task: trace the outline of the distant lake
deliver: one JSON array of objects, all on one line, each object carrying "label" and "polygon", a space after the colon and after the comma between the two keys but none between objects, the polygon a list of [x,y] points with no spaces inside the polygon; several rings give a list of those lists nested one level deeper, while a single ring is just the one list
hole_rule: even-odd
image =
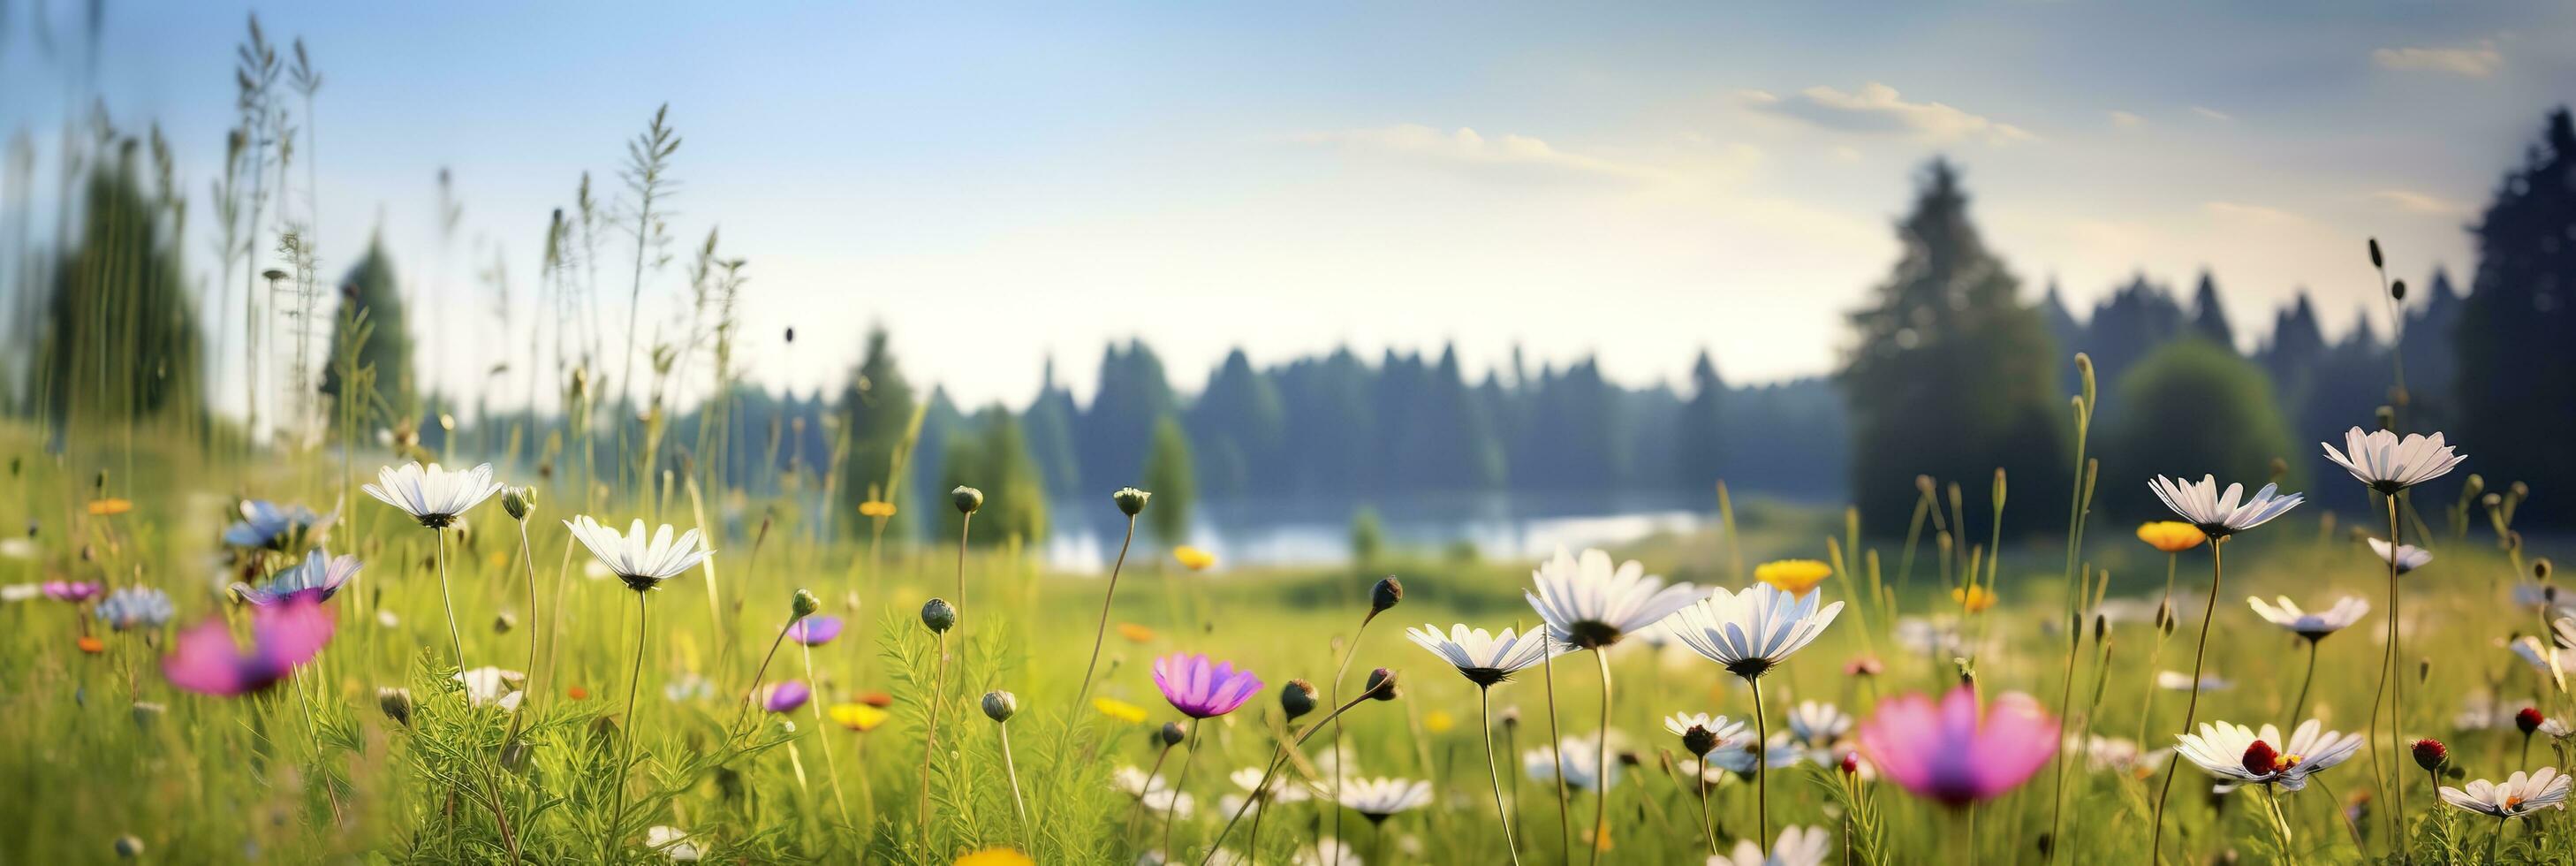
[{"label": "distant lake", "polygon": [[[1190,544],[1215,554],[1219,571],[1238,566],[1339,564],[1348,560],[1352,518],[1363,504],[1376,509],[1389,549],[1441,550],[1464,541],[1487,559],[1537,559],[1562,546],[1570,549],[1626,543],[1659,532],[1689,531],[1715,519],[1712,496],[1644,493],[1494,494],[1364,500],[1252,499],[1202,503],[1194,512]],[[1051,568],[1080,573],[1104,572],[1117,552],[1125,520],[1105,498],[1054,502],[1049,509],[1050,531],[1043,553]],[[1132,559],[1167,556],[1141,527]]]}]

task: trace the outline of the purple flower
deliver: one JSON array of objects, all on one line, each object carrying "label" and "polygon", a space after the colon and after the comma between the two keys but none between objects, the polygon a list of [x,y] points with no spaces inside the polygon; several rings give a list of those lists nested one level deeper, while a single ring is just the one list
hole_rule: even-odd
[{"label": "purple flower", "polygon": [[783,713],[795,710],[806,704],[811,695],[810,687],[801,680],[790,680],[771,685],[766,691],[763,701],[764,708],[771,713]]},{"label": "purple flower", "polygon": [[175,641],[173,653],[162,660],[165,677],[175,686],[186,691],[219,696],[240,695],[268,688],[314,657],[331,638],[334,627],[330,612],[316,599],[305,597],[252,609],[253,644],[246,653],[236,645],[224,619],[215,616],[182,631]]},{"label": "purple flower", "polygon": [[1236,709],[1263,687],[1264,682],[1248,670],[1237,670],[1231,662],[1213,662],[1204,654],[1179,653],[1157,659],[1153,666],[1154,680],[1173,707],[1194,718],[1221,716]]},{"label": "purple flower", "polygon": [[75,603],[83,602],[95,597],[103,590],[101,584],[95,582],[77,581],[57,581],[46,581],[41,585],[44,594],[57,600]]},{"label": "purple flower", "polygon": [[841,633],[845,622],[839,617],[824,615],[812,615],[801,619],[787,628],[787,638],[807,646],[819,646],[829,643]]},{"label": "purple flower", "polygon": [[331,558],[325,550],[317,549],[310,552],[302,563],[282,571],[270,579],[264,587],[255,588],[241,582],[231,585],[235,594],[247,603],[264,606],[273,605],[292,598],[311,598],[317,601],[327,601],[344,585],[358,574],[361,566],[358,558],[348,555]]},{"label": "purple flower", "polygon": [[238,547],[287,551],[292,547],[317,538],[333,523],[336,515],[321,515],[302,505],[286,505],[260,500],[245,500],[240,505],[241,520],[230,525],[223,534],[223,542]]}]

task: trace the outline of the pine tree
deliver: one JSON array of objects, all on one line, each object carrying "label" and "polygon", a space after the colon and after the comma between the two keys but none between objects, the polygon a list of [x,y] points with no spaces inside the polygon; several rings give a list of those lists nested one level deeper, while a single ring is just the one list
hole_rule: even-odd
[{"label": "pine tree", "polygon": [[[911,434],[915,407],[912,391],[891,352],[887,332],[880,326],[871,328],[862,361],[839,398],[840,434],[849,438],[841,464],[838,491],[843,506],[836,510],[853,529],[866,526],[856,507],[874,492],[883,497],[895,484],[895,459]],[[897,524],[905,523],[909,503],[898,503]]]},{"label": "pine tree", "polygon": [[[397,282],[397,275],[379,234],[371,239],[366,252],[341,281],[340,302],[319,392],[337,399],[341,394],[343,370],[372,370],[373,394],[399,417],[416,417],[415,380],[412,366],[414,343],[407,325],[407,310]],[[369,333],[353,359],[346,355],[351,339],[347,331],[362,314]]]},{"label": "pine tree", "polygon": [[1725,473],[1727,436],[1724,406],[1726,388],[1707,350],[1701,349],[1691,371],[1692,397],[1682,408],[1678,433],[1677,485],[1689,488],[1712,487]]},{"label": "pine tree", "polygon": [[1190,511],[1196,500],[1196,487],[1190,446],[1185,432],[1175,417],[1166,414],[1154,425],[1149,455],[1143,473],[1143,488],[1154,492],[1153,506],[1145,512],[1145,522],[1156,539],[1166,546],[1187,543],[1191,519]]},{"label": "pine tree", "polygon": [[[2576,450],[2566,446],[2566,434],[2576,427],[2576,124],[2565,107],[2550,113],[2540,141],[2527,152],[2523,166],[2508,173],[2475,229],[2479,263],[2456,333],[2461,429],[2454,438],[2490,456],[2479,467],[2492,487],[2516,480],[2547,491],[2576,489]],[[2524,514],[2564,524],[2576,510],[2547,507],[2541,497]]]},{"label": "pine tree", "polygon": [[77,240],[58,265],[45,309],[36,376],[49,412],[67,424],[119,424],[157,416],[195,425],[204,418],[203,339],[184,285],[184,269],[174,242],[164,239],[163,204],[148,199],[138,184],[130,146],[115,165],[96,168],[87,175],[79,204]]},{"label": "pine tree", "polygon": [[[1043,474],[1030,454],[1019,420],[1004,407],[994,406],[982,410],[964,424],[948,431],[941,459],[941,473],[937,488],[942,494],[960,486],[974,487],[986,493],[984,503],[975,515],[973,532],[967,536],[975,547],[1001,547],[1016,539],[1025,546],[1043,541],[1047,526],[1047,495]],[[963,516],[952,507],[934,507],[940,518],[942,539],[953,541],[959,537]]]},{"label": "pine tree", "polygon": [[2221,301],[2211,273],[2204,269],[2199,277],[2191,305],[2191,330],[2204,339],[2232,351],[2236,348],[2234,333]]}]

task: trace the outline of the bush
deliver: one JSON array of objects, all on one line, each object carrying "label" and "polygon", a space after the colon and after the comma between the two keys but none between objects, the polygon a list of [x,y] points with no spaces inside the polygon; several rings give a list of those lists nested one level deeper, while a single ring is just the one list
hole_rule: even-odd
[{"label": "bush", "polygon": [[2116,391],[2125,403],[2101,444],[2101,491],[2095,499],[2096,510],[2122,517],[2156,517],[2162,514],[2156,500],[2138,490],[2149,475],[2217,476],[2221,483],[2245,483],[2251,490],[2271,477],[2273,459],[2295,457],[2295,443],[2269,377],[2256,365],[2217,345],[2198,338],[2173,342],[2150,353],[2123,376]]}]

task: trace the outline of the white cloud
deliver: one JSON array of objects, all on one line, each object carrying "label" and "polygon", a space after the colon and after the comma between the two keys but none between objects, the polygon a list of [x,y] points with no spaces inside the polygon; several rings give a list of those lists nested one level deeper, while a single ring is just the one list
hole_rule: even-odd
[{"label": "white cloud", "polygon": [[2307,223],[2305,218],[2287,211],[2265,205],[2225,201],[2209,201],[2204,204],[2204,210],[2219,219],[2254,225],[2279,227]]},{"label": "white cloud", "polygon": [[1762,112],[1794,119],[1822,128],[1843,132],[1907,136],[1936,143],[1975,139],[1996,146],[2037,140],[2037,136],[2023,128],[1968,112],[1941,102],[1908,102],[1894,87],[1873,81],[1852,92],[1822,85],[1807,88],[1788,98],[1757,89],[1737,92],[1738,104]]},{"label": "white cloud", "polygon": [[1294,137],[1300,143],[1344,148],[1353,151],[1528,178],[1571,177],[1654,183],[1688,180],[1732,181],[1747,174],[1764,159],[1761,149],[1749,144],[1719,144],[1686,138],[1687,153],[1655,161],[1610,158],[1562,150],[1539,138],[1513,134],[1489,136],[1464,126],[1447,132],[1421,124],[1400,124],[1392,126],[1305,133]]},{"label": "white cloud", "polygon": [[2138,115],[2124,110],[2113,110],[2108,113],[2110,121],[2115,127],[2124,128],[2135,128],[2145,124],[2145,119]]},{"label": "white cloud", "polygon": [[2401,212],[2432,216],[2466,216],[2472,211],[2469,205],[2426,194],[2400,189],[2386,189],[2369,193],[2370,199]]},{"label": "white cloud", "polygon": [[2210,120],[2222,122],[2228,122],[2234,120],[2232,115],[2210,107],[2195,105],[2190,110],[2197,115]]},{"label": "white cloud", "polygon": [[2504,57],[2492,41],[2484,41],[2473,47],[2434,48],[2430,47],[2400,47],[2375,49],[2372,54],[2373,60],[2380,68],[2399,71],[2421,71],[2442,73],[2482,79],[2493,74],[2504,63]]}]

